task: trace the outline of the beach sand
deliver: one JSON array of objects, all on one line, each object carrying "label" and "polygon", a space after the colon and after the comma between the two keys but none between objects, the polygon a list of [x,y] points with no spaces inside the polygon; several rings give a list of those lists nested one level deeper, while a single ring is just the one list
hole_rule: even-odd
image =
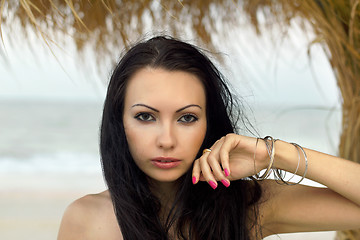
[{"label": "beach sand", "polygon": [[42,240],[47,240],[56,239],[62,216],[67,206],[74,200],[87,194],[100,192],[105,190],[105,186],[103,182],[101,174],[78,174],[74,173],[70,174],[59,174],[43,173],[31,174],[27,173],[7,174],[0,174],[0,240],[23,240],[27,239]]},{"label": "beach sand", "polygon": [[[101,174],[78,174],[74,173],[70,174],[52,174],[48,173],[36,174],[15,174],[1,174],[0,179],[0,240],[23,240],[27,239],[46,240],[56,239],[63,212],[72,201],[89,193],[96,193],[105,190],[105,186]],[[264,238],[267,240],[275,240],[279,239],[286,240],[325,240],[334,239],[334,232],[320,232],[318,233],[307,233],[285,234]]]},{"label": "beach sand", "polygon": [[310,233],[300,233],[282,234],[266,237],[264,240],[333,240],[335,237],[336,232],[312,232]]},{"label": "beach sand", "polygon": [[0,219],[0,239],[5,240],[21,240],[30,239],[43,240],[56,239],[57,234],[62,214],[66,206],[68,205],[71,198],[76,196],[76,194],[52,193],[47,193],[47,194],[35,192],[16,192],[1,194],[0,204],[1,208]]}]

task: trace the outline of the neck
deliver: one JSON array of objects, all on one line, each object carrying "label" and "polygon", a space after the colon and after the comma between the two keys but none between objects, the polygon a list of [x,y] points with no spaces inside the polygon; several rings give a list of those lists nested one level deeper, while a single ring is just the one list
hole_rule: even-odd
[{"label": "neck", "polygon": [[[152,180],[150,182],[150,189],[154,195],[158,198],[161,204],[161,209],[159,213],[159,217],[161,221],[164,225],[164,227],[166,223],[170,213],[170,211],[174,203],[177,192],[181,183],[181,179],[176,180],[178,181],[170,182],[160,182]],[[175,236],[174,222],[172,222],[171,225],[169,234],[171,235],[171,239],[177,239],[173,236]]]},{"label": "neck", "polygon": [[158,198],[161,204],[160,218],[165,219],[168,215],[171,208],[174,202],[176,193],[178,188],[178,182],[159,182],[151,179],[150,184],[150,189],[154,195]]},{"label": "neck", "polygon": [[172,203],[174,199],[178,186],[179,185],[175,182],[160,182],[152,180],[150,183],[150,188],[154,195],[159,198],[160,201],[163,207],[164,205],[165,207],[164,203]]}]

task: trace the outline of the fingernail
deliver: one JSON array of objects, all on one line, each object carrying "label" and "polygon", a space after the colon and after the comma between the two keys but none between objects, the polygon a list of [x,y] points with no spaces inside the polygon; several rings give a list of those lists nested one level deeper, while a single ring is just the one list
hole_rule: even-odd
[{"label": "fingernail", "polygon": [[192,178],[192,183],[195,184],[197,179],[196,178],[194,175]]},{"label": "fingernail", "polygon": [[217,187],[217,184],[215,182],[211,181],[208,182],[210,186],[214,189],[218,188]]},{"label": "fingernail", "polygon": [[229,172],[227,168],[225,168],[224,171],[226,177],[229,176]]},{"label": "fingernail", "polygon": [[222,184],[226,187],[229,187],[230,185],[230,184],[227,180],[223,179],[222,181],[221,179]]}]

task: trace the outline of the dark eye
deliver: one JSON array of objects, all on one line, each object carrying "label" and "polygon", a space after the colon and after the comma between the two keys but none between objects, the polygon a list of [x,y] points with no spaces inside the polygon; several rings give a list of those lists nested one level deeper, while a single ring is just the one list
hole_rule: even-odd
[{"label": "dark eye", "polygon": [[151,114],[147,113],[140,113],[136,115],[135,118],[140,121],[144,121],[147,122],[151,121],[155,121],[155,119]]},{"label": "dark eye", "polygon": [[184,115],[178,120],[179,122],[188,123],[194,122],[198,120],[199,119],[195,116],[191,114],[188,114]]}]

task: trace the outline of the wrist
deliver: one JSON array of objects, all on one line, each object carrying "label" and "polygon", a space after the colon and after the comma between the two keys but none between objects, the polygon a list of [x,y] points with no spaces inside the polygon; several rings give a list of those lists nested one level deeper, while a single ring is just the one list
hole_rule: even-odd
[{"label": "wrist", "polygon": [[258,172],[262,170],[267,169],[270,163],[270,161],[269,150],[268,150],[265,142],[263,139],[259,139],[256,151],[256,155],[255,160],[256,169]]},{"label": "wrist", "polygon": [[[255,172],[256,172],[255,176],[257,180],[262,180],[267,178],[270,174],[272,170],[273,165],[275,156],[275,140],[270,136],[268,136],[262,139],[264,144],[261,149],[261,153],[266,156],[267,155],[269,156],[269,160],[268,162],[266,157],[262,157],[261,160],[256,161],[263,164],[257,164],[262,166],[261,169],[265,169],[265,171],[260,177],[259,174],[256,170]],[[258,137],[256,144],[258,144],[259,139]],[[267,165],[266,169],[263,167]],[[267,161],[268,163],[268,164],[266,163]],[[265,151],[265,155],[264,153]]]},{"label": "wrist", "polygon": [[295,146],[287,142],[281,140],[277,140],[275,143],[275,153],[274,168],[275,168],[287,171],[292,172],[294,171],[298,162],[298,151]]}]

